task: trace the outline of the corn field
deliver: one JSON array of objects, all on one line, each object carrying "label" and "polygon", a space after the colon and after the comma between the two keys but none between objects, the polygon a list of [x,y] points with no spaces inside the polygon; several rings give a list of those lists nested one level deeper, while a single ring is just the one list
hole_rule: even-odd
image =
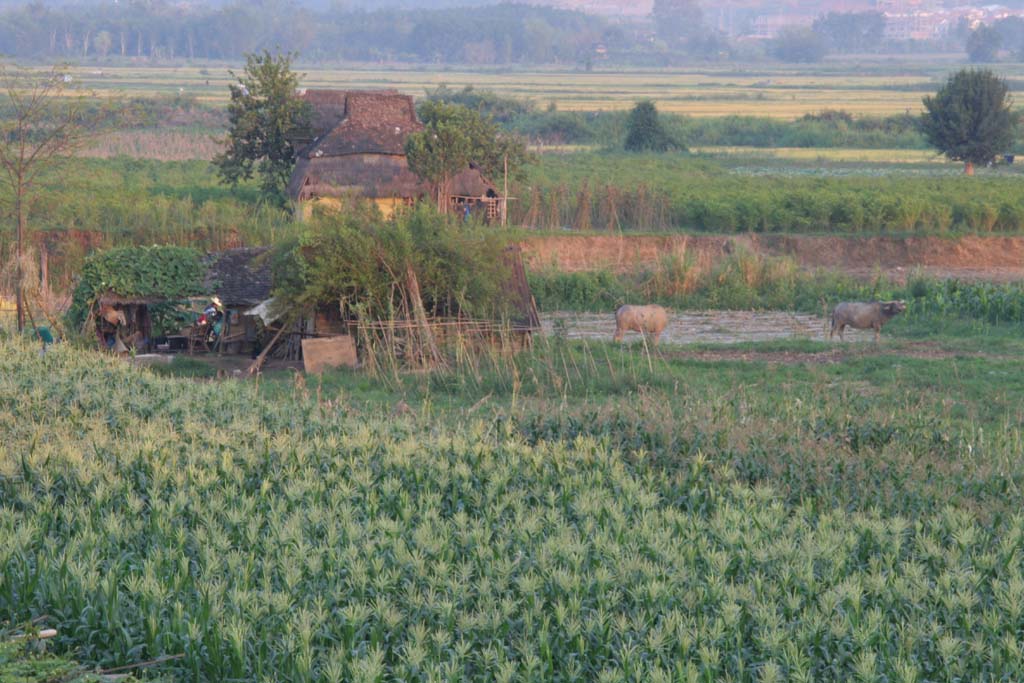
[{"label": "corn field", "polygon": [[740,484],[699,452],[678,468],[663,469],[594,437],[526,440],[506,422],[442,423],[355,412],[342,401],[272,399],[254,382],[201,383],[166,378],[57,346],[46,353],[17,341],[0,341],[0,622],[20,623],[45,613],[59,625],[58,645],[85,662],[114,666],[169,654],[185,654],[156,672],[183,681],[880,681],[1011,681],[1024,679],[1024,515],[985,525],[958,507],[908,516],[836,510],[827,498],[786,503],[771,487]]}]

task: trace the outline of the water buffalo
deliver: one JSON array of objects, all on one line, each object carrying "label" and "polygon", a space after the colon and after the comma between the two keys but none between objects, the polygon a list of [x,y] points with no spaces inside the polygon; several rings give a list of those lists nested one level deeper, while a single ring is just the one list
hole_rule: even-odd
[{"label": "water buffalo", "polygon": [[829,334],[829,340],[837,333],[842,341],[844,328],[848,326],[857,329],[873,329],[875,334],[875,342],[879,340],[882,326],[891,319],[900,313],[906,310],[906,303],[901,301],[863,303],[857,302],[844,302],[837,305],[831,316],[831,328]]},{"label": "water buffalo", "polygon": [[668,319],[667,311],[659,305],[625,305],[616,310],[616,330],[614,336],[615,341],[621,341],[626,331],[634,331],[650,336],[654,345],[657,345],[661,334],[667,325]]}]

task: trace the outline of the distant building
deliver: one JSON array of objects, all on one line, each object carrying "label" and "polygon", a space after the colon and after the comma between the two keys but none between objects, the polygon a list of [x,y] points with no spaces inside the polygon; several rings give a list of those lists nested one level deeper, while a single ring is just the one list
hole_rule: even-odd
[{"label": "distant building", "polygon": [[[385,216],[391,216],[399,207],[412,205],[418,200],[431,198],[430,188],[409,169],[404,148],[408,135],[423,130],[423,125],[417,118],[412,97],[393,90],[368,91],[306,90],[300,96],[313,107],[310,135],[294,140],[300,152],[288,186],[289,196],[298,203],[302,217],[308,217],[315,205],[339,208],[347,197],[357,196],[373,200]],[[455,208],[470,204],[494,218],[500,209],[497,188],[474,167],[470,166],[452,180],[448,200]]]}]

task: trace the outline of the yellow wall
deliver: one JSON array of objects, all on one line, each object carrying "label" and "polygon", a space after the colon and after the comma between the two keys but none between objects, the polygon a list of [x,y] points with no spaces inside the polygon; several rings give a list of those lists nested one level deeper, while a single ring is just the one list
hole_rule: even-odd
[{"label": "yellow wall", "polygon": [[[340,211],[343,206],[342,199],[331,197],[321,197],[299,203],[298,218],[305,221],[310,219],[315,209],[334,211]],[[391,197],[387,198],[378,198],[372,200],[385,218],[391,218],[404,203],[403,199],[399,197]]]}]

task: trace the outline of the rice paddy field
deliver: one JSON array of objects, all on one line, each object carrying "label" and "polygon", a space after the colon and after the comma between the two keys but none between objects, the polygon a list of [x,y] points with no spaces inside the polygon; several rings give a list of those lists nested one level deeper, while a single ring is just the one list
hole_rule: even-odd
[{"label": "rice paddy field", "polygon": [[[556,69],[503,71],[473,71],[442,67],[339,68],[301,67],[305,88],[393,88],[416,96],[443,83],[458,88],[467,85],[492,90],[500,94],[532,99],[542,105],[554,103],[559,109],[589,111],[629,109],[638,99],[653,98],[662,111],[702,117],[737,114],[789,118],[826,109],[843,109],[855,114],[886,115],[920,111],[922,95],[934,92],[949,73],[963,65],[955,56],[943,55],[930,59],[884,62],[839,62],[801,67],[730,64],[666,70],[629,71]],[[79,84],[100,94],[150,95],[157,94],[187,94],[207,103],[227,103],[229,70],[240,65],[215,64],[206,66],[81,68],[75,73]],[[1024,65],[1000,65],[1000,71],[1017,87]]]},{"label": "rice paddy field", "polygon": [[349,372],[219,382],[165,376],[61,344],[44,353],[17,339],[0,340],[0,618],[14,625],[41,616],[59,631],[52,648],[91,666],[112,667],[171,656],[140,675],[180,681],[1020,681],[1024,610],[1023,386],[1019,329],[961,321],[902,322],[878,345],[852,342],[839,347],[808,340],[731,345],[665,346],[648,355],[639,347],[549,338],[519,357],[481,357],[451,373],[384,378]]}]

